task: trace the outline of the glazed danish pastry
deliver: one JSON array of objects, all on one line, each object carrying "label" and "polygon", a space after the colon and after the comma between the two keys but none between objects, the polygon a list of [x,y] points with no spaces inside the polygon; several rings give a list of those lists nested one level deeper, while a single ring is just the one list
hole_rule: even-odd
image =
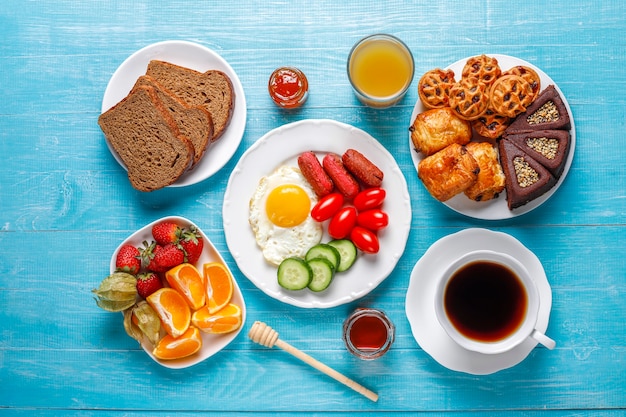
[{"label": "glazed danish pastry", "polygon": [[539,76],[536,71],[529,67],[520,65],[511,68],[502,73],[502,76],[509,75],[516,75],[521,77],[528,82],[531,86],[533,94],[531,100],[535,101],[534,100],[541,90],[541,81]]},{"label": "glazed danish pastry", "polygon": [[450,106],[458,116],[466,120],[472,120],[476,119],[486,112],[489,102],[489,96],[488,85],[480,81],[476,78],[465,78],[451,86],[449,99]]},{"label": "glazed danish pastry", "polygon": [[467,151],[471,154],[478,164],[480,171],[475,182],[470,187],[465,190],[465,195],[469,198],[475,201],[486,201],[497,197],[505,189],[505,176],[499,161],[498,154],[494,146],[488,142],[472,142],[466,145]]},{"label": "glazed danish pastry", "polygon": [[447,107],[449,104],[449,92],[450,88],[455,82],[455,73],[451,70],[444,70],[437,68],[438,69],[433,69],[423,74],[418,83],[418,91],[419,97],[425,107],[429,109]]},{"label": "glazed danish pastry", "polygon": [[490,107],[497,113],[503,116],[513,118],[525,111],[528,106],[532,103],[534,97],[531,85],[521,77],[516,75],[507,75],[499,78],[495,81],[491,88],[490,95]]},{"label": "glazed danish pastry", "polygon": [[471,124],[477,134],[485,138],[494,140],[503,135],[511,120],[510,118],[497,114],[493,109],[489,107],[484,114],[471,122]]},{"label": "glazed danish pastry", "polygon": [[453,144],[434,154],[423,159],[418,165],[418,176],[431,195],[438,200],[443,202],[464,191],[474,183],[480,170],[478,163],[476,161],[463,145]]},{"label": "glazed danish pastry", "polygon": [[469,58],[466,62],[462,71],[462,78],[475,78],[488,85],[491,85],[501,74],[501,69],[496,58],[482,54],[482,55]]},{"label": "glazed danish pastry", "polygon": [[445,108],[428,110],[417,115],[415,120],[409,128],[411,139],[417,152],[421,152],[426,156],[431,155],[453,143],[464,145],[470,141],[472,134],[471,125],[466,121],[460,118],[449,108]]}]

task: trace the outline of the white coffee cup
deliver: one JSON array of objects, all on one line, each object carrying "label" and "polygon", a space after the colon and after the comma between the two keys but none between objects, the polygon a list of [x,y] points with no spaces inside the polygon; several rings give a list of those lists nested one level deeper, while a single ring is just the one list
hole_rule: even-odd
[{"label": "white coffee cup", "polygon": [[486,354],[496,354],[508,351],[530,338],[550,349],[554,348],[557,343],[536,328],[540,303],[539,293],[535,283],[527,269],[515,258],[507,254],[486,250],[479,250],[463,255],[450,264],[438,278],[435,299],[435,310],[438,321],[446,332],[454,341],[465,349]]}]

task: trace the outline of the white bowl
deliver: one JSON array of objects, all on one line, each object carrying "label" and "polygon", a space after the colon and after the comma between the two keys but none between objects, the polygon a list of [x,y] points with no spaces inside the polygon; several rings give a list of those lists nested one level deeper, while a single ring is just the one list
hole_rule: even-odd
[{"label": "white bowl", "polygon": [[[234,286],[232,302],[240,307],[242,311],[242,324],[240,328],[233,332],[225,334],[217,335],[201,332],[203,341],[202,347],[199,352],[185,358],[173,360],[162,360],[155,357],[152,353],[154,346],[146,339],[142,340],[141,345],[148,355],[156,362],[165,367],[176,369],[189,367],[207,359],[220,351],[233,341],[242,329],[245,323],[246,315],[246,308],[243,295],[231,271]],[[135,232],[123,241],[114,252],[111,258],[110,265],[110,273],[114,272],[116,268],[116,257],[121,247],[125,244],[130,244],[138,248],[142,247],[142,243],[146,241],[149,243],[154,240],[151,232],[153,225],[166,220],[175,222],[182,227],[187,227],[194,225],[198,230],[204,241],[203,251],[196,265],[199,269],[203,264],[211,262],[219,262],[223,264],[230,270],[222,257],[210,240],[199,227],[189,220],[183,217],[173,216],[158,219]]]}]

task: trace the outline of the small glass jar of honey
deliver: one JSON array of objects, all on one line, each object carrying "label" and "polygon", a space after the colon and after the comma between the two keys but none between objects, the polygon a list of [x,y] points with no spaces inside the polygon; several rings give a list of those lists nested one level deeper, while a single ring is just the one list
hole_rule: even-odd
[{"label": "small glass jar of honey", "polygon": [[305,102],[308,96],[308,81],[304,73],[297,68],[293,67],[282,67],[275,70],[270,76],[268,84],[268,89],[270,96],[275,103],[279,106],[286,109],[291,109],[299,107]]},{"label": "small glass jar of honey", "polygon": [[343,339],[346,345],[347,350],[358,358],[365,360],[372,360],[380,357],[388,351],[394,341],[395,335],[395,327],[391,321],[382,310],[367,308],[358,308],[344,321],[343,328]]}]

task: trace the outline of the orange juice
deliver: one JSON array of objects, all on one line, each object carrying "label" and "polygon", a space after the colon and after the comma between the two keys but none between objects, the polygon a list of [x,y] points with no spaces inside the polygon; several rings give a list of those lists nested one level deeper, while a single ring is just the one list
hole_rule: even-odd
[{"label": "orange juice", "polygon": [[348,75],[359,99],[366,104],[375,107],[387,107],[394,104],[402,98],[411,83],[414,72],[414,64],[412,55],[407,46],[398,39],[389,35],[373,35],[362,40],[353,47],[348,62]]}]

